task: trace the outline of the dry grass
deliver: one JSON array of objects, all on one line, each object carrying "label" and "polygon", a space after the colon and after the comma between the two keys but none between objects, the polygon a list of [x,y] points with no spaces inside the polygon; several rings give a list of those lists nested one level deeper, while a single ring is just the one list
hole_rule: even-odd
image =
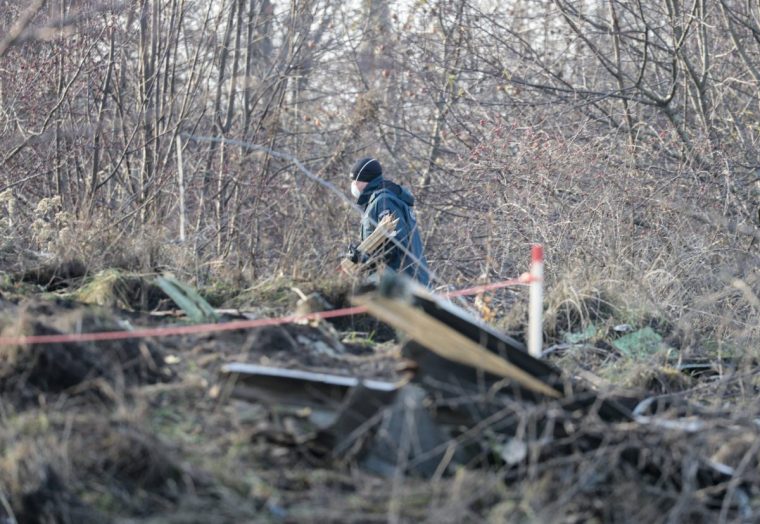
[{"label": "dry grass", "polygon": [[[417,211],[433,269],[443,283],[456,287],[513,277],[528,269],[529,243],[542,242],[547,251],[545,333],[548,345],[562,346],[549,357],[570,373],[592,378],[609,390],[695,403],[701,410],[697,429],[601,423],[596,419],[560,416],[546,407],[519,407],[527,428],[547,415],[569,432],[564,439],[527,436],[528,460],[509,468],[499,458],[500,438],[485,426],[477,437],[493,446],[480,459],[480,469],[462,468],[456,475],[427,481],[407,476],[380,480],[350,465],[319,462],[306,451],[270,437],[273,414],[259,407],[217,401],[208,395],[222,361],[260,343],[239,334],[177,340],[156,348],[179,358],[173,381],[150,386],[143,375],[117,371],[123,362],[102,362],[92,346],[58,348],[57,358],[74,350],[82,361],[109,371],[97,377],[82,375],[71,385],[55,389],[18,381],[10,391],[26,397],[1,401],[2,491],[17,517],[63,522],[120,517],[126,522],[205,522],[211,513],[222,522],[272,521],[383,522],[732,522],[760,511],[756,426],[760,321],[758,260],[752,240],[677,210],[709,207],[721,196],[718,188],[694,192],[687,168],[664,176],[655,170],[625,168],[606,143],[516,133],[504,141],[492,140],[479,156],[438,174],[436,186],[423,193]],[[206,290],[216,306],[248,308],[266,316],[292,312],[299,298],[293,287],[307,294],[319,290],[336,308],[344,304],[352,283],[331,277],[343,244],[352,236],[352,216],[320,190],[303,189],[296,211],[279,209],[259,219],[261,239],[253,251],[232,247],[227,256],[214,252],[213,244],[176,245],[167,232],[82,229],[84,239],[56,248],[70,260],[87,260],[90,286],[77,291],[81,299],[135,309],[143,306],[144,287],[129,279],[165,267]],[[520,336],[527,316],[524,289],[495,292],[487,304],[495,322]],[[716,501],[714,490],[699,488],[694,466],[710,459],[732,466],[736,472]],[[46,353],[38,348],[27,354],[4,353],[0,377],[16,376],[19,364],[29,373]],[[700,357],[712,359],[721,371],[716,376],[692,378],[673,371],[678,361]],[[614,329],[624,323],[633,332],[649,328],[662,339],[654,345],[615,346],[627,332]],[[291,365],[316,362],[294,350],[279,353],[247,355]],[[30,512],[28,499],[47,509],[41,518]],[[370,332],[375,328],[355,322],[345,329]],[[49,327],[67,332],[72,327],[58,324]],[[8,334],[22,328],[8,321]],[[112,265],[123,270],[96,273]]]},{"label": "dry grass", "polygon": [[[178,357],[171,382],[156,381],[131,366],[133,360],[98,361],[123,350],[110,346],[53,347],[59,353],[45,357],[65,364],[61,356],[77,350],[80,363],[95,359],[88,369],[111,370],[98,377],[91,374],[80,377],[84,382],[62,388],[41,387],[35,379],[42,348],[6,353],[0,364],[0,376],[27,377],[12,390],[26,397],[4,395],[0,407],[0,482],[8,504],[20,522],[99,522],[118,518],[125,522],[207,522],[210,514],[222,522],[274,522],[278,521],[377,522],[546,522],[714,521],[758,510],[754,417],[757,407],[753,392],[756,373],[750,369],[709,381],[679,379],[654,355],[660,367],[603,348],[579,345],[565,353],[563,366],[572,368],[568,355],[577,355],[580,365],[602,374],[618,370],[617,386],[636,386],[652,395],[675,394],[718,407],[730,401],[736,409],[701,417],[699,431],[601,423],[593,414],[580,418],[545,405],[523,405],[515,412],[530,430],[523,435],[529,450],[527,461],[508,467],[498,458],[503,439],[486,425],[468,433],[467,442],[491,442],[477,469],[463,468],[453,476],[426,480],[404,475],[384,480],[363,472],[350,463],[329,463],[276,437],[274,423],[282,417],[254,404],[219,400],[210,394],[221,361],[228,357],[242,358],[241,348],[251,346],[249,358],[283,359],[296,365],[316,361],[294,349],[278,352],[243,335],[233,334],[160,340],[153,350]],[[100,320],[70,305],[38,302],[13,321],[6,321],[6,332],[39,332],[39,324],[67,332],[77,323],[91,329],[111,329],[116,310]],[[594,288],[578,291],[569,287],[556,299],[559,324],[575,329],[589,323],[603,323],[624,313],[606,304],[613,299]],[[736,484],[728,486],[732,498],[715,501],[687,476],[696,462],[711,457],[737,469]],[[260,290],[259,307],[271,299],[286,310],[294,292],[283,282]],[[561,439],[539,438],[537,430],[549,416],[557,426],[573,429]],[[641,453],[641,464],[656,464],[657,472],[634,466],[629,453]],[[600,331],[597,342],[606,340],[610,332]]]},{"label": "dry grass", "polygon": [[108,269],[99,272],[91,277],[85,284],[73,293],[72,297],[78,301],[89,304],[142,311],[149,311],[162,307],[168,307],[173,304],[170,300],[153,281],[154,275],[129,274],[115,269]]},{"label": "dry grass", "polygon": [[[760,355],[760,258],[758,247],[757,111],[752,83],[757,51],[750,3],[723,2],[720,9],[696,9],[677,53],[655,47],[648,66],[628,52],[645,14],[660,13],[659,4],[644,2],[640,13],[607,8],[621,29],[614,35],[562,16],[538,2],[521,13],[479,13],[476,2],[444,3],[434,13],[421,4],[402,22],[383,9],[346,11],[344,20],[328,16],[341,3],[323,2],[310,14],[294,1],[289,25],[268,19],[252,1],[194,31],[181,25],[196,20],[153,11],[150,27],[165,25],[166,33],[143,53],[125,23],[103,27],[109,17],[84,17],[51,42],[43,38],[52,11],[40,10],[27,33],[5,50],[11,58],[1,80],[11,95],[3,106],[3,190],[0,194],[0,294],[4,334],[74,331],[73,319],[61,302],[18,313],[13,304],[33,293],[75,291],[83,301],[136,310],[156,305],[141,276],[169,269],[184,281],[208,290],[216,304],[274,315],[289,311],[309,284],[332,278],[348,240],[356,240],[359,218],[335,195],[301,176],[290,159],[234,145],[187,141],[184,153],[187,240],[179,243],[174,130],[254,141],[286,153],[347,191],[345,171],[355,156],[380,156],[390,178],[414,186],[419,222],[437,285],[458,287],[515,277],[527,269],[530,243],[541,242],[547,251],[545,333],[555,361],[569,371],[585,371],[612,384],[731,410],[706,417],[699,432],[656,432],[646,427],[599,427],[594,420],[560,420],[574,430],[569,455],[546,444],[545,456],[513,471],[502,465],[433,482],[376,480],[350,468],[318,468],[293,449],[265,441],[237,409],[216,404],[205,394],[221,361],[251,342],[240,334],[137,346],[70,345],[2,349],[0,353],[0,521],[9,506],[23,522],[102,521],[118,515],[132,521],[191,522],[211,513],[228,522],[279,520],[589,522],[740,520],[747,508],[758,514],[756,365]],[[737,469],[723,504],[709,505],[709,494],[694,487],[694,462],[714,455]],[[496,292],[474,306],[519,337],[525,325],[524,290]],[[233,38],[229,59],[214,60],[220,38],[256,18],[248,35],[260,55],[243,85],[230,69],[252,44]],[[667,104],[655,103],[646,85],[661,90],[660,73],[700,63],[709,56],[711,75],[681,75]],[[644,473],[620,457],[631,450],[644,453],[684,481],[679,485]],[[690,379],[673,372],[676,362],[703,357],[717,363],[717,377]],[[152,366],[164,350],[180,355],[179,377],[164,385]],[[621,347],[618,324],[655,332],[661,342]],[[381,45],[345,45],[378,25],[389,38]],[[140,60],[156,65],[155,97],[130,102],[150,84]],[[615,82],[640,67],[641,80],[621,93]],[[606,444],[592,450],[576,445],[594,431]],[[115,327],[113,320],[79,316],[91,329]],[[620,45],[622,70],[596,58],[609,55]],[[337,307],[346,301],[342,284],[325,295]],[[231,80],[224,90],[216,82],[179,82],[185,76]],[[113,38],[116,60],[103,67],[108,37]],[[651,28],[653,37],[668,40],[669,24]],[[229,123],[208,116],[228,103]],[[83,271],[68,271],[66,262],[82,261]],[[8,24],[20,13],[9,3]],[[374,328],[356,322],[350,328],[368,332]],[[173,95],[187,104],[162,103]]]}]

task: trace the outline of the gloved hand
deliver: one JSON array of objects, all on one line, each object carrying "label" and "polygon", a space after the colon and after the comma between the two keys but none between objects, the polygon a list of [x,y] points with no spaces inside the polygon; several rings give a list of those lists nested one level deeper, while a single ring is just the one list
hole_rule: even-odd
[{"label": "gloved hand", "polygon": [[369,260],[369,256],[364,252],[359,249],[355,244],[351,243],[348,248],[348,251],[345,257],[355,264],[364,264]]}]

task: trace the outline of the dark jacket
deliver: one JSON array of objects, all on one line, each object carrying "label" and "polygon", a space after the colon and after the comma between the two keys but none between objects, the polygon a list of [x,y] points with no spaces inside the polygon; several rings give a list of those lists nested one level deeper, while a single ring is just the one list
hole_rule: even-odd
[{"label": "dark jacket", "polygon": [[388,266],[398,272],[403,272],[417,280],[425,286],[429,285],[429,274],[427,262],[425,258],[423,246],[413,211],[414,197],[407,189],[379,177],[369,182],[358,199],[357,204],[364,209],[361,225],[361,240],[366,239],[374,230],[377,224],[386,214],[391,213],[400,219],[396,228],[397,233],[395,239],[414,256],[409,255],[395,243],[391,244],[385,259]]}]

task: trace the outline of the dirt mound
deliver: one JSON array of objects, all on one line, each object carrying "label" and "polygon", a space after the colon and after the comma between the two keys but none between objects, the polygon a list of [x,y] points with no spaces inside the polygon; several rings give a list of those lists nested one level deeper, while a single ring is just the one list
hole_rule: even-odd
[{"label": "dirt mound", "polygon": [[[36,344],[0,347],[0,391],[22,404],[39,402],[39,395],[68,393],[76,394],[97,392],[101,396],[112,396],[130,386],[166,381],[172,377],[165,363],[161,351],[148,341],[137,339],[126,339],[104,342]],[[49,303],[26,303],[13,312],[15,319],[2,330],[2,336],[12,337],[17,336],[50,335],[75,332],[118,331],[125,329],[114,320],[98,315],[95,311],[78,309],[71,310]]]},{"label": "dirt mound", "polygon": [[147,311],[154,310],[160,307],[174,307],[174,304],[153,280],[139,274],[127,273],[114,269],[110,269],[99,272],[95,275],[73,295],[77,300],[89,304],[139,311]]},{"label": "dirt mound", "polygon": [[36,442],[39,437],[26,432],[19,434],[6,434],[2,440],[10,439],[9,452],[0,463],[0,482],[7,502],[0,507],[0,516],[5,512],[7,518],[14,514],[17,523],[95,523],[112,521],[104,514],[138,517],[145,517],[171,506],[187,494],[190,487],[203,488],[204,482],[175,459],[176,452],[136,423],[89,414],[80,414],[72,424],[63,416],[48,412],[49,423],[43,441]]},{"label": "dirt mound", "polygon": [[14,275],[14,280],[30,283],[38,285],[44,289],[50,291],[66,288],[79,279],[85,276],[87,272],[87,267],[82,261],[74,259],[61,262],[46,262],[26,271],[20,272]]},{"label": "dirt mound", "polygon": [[174,457],[175,453],[153,435],[138,426],[120,421],[114,421],[105,424],[97,419],[91,419],[77,428],[80,438],[71,443],[72,466],[83,478],[110,486],[109,490],[114,494],[130,513],[147,513],[150,509],[147,501],[139,502],[140,495],[154,499],[175,500],[184,489],[189,475]]},{"label": "dirt mound", "polygon": [[55,470],[48,466],[44,470],[41,480],[37,486],[29,491],[20,494],[20,508],[17,512],[17,522],[26,522],[32,524],[60,523],[65,524],[85,524],[102,522],[104,517],[85,503],[76,495],[70,491]]}]

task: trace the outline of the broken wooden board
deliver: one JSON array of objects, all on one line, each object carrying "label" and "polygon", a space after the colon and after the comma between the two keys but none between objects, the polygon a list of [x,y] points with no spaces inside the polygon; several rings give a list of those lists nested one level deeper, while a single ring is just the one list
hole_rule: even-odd
[{"label": "broken wooden board", "polygon": [[[502,423],[491,417],[494,407],[504,409],[506,396],[519,403],[526,400],[535,403],[556,402],[562,413],[582,425],[585,416],[595,412],[604,423],[639,425],[653,421],[634,416],[630,409],[613,399],[599,397],[593,392],[563,377],[559,369],[528,354],[522,344],[490,327],[442,297],[436,296],[410,279],[392,272],[385,272],[373,283],[367,284],[355,302],[366,307],[370,313],[393,326],[406,332],[410,339],[402,354],[417,364],[417,380],[432,394],[456,402],[436,404],[434,421],[439,424],[482,425],[485,420],[491,420],[489,430],[500,435],[513,435],[516,428],[514,417],[506,417]],[[731,479],[721,468],[705,462],[696,468],[699,486],[716,488]],[[552,416],[533,421],[545,436],[552,435],[557,443],[577,432],[573,425],[555,424]],[[656,478],[668,477],[658,464],[648,462],[646,450],[633,450],[622,455],[625,460]],[[600,433],[584,432],[576,444],[591,450],[605,444],[604,430]],[[514,383],[512,388],[503,388],[504,380]],[[442,413],[441,407],[450,408],[448,413]],[[563,451],[560,445],[554,451]]]},{"label": "broken wooden board", "polygon": [[364,240],[360,244],[358,248],[365,253],[372,254],[382,246],[395,234],[399,219],[399,218],[392,214],[388,214],[382,218],[373,232]]},{"label": "broken wooden board", "polygon": [[341,268],[348,274],[356,274],[365,268],[379,261],[384,253],[385,247],[389,240],[394,237],[396,233],[396,229],[399,219],[389,214],[382,218],[373,232],[365,239],[361,242],[357,248],[361,252],[369,256],[369,260],[364,263],[355,263],[348,259],[344,259],[341,263]]},{"label": "broken wooden board", "polygon": [[432,378],[439,383],[466,389],[469,384],[483,392],[505,386],[504,378],[509,383],[512,395],[523,400],[538,401],[543,397],[571,400],[567,409],[595,406],[602,418],[609,421],[632,420],[630,410],[610,399],[598,399],[594,393],[564,377],[559,369],[528,354],[523,344],[485,324],[444,297],[437,296],[410,279],[387,270],[373,283],[368,283],[354,299],[355,303],[367,307],[369,312],[385,322],[405,332],[417,345],[408,344],[402,354],[414,361],[423,372],[421,379]]}]

